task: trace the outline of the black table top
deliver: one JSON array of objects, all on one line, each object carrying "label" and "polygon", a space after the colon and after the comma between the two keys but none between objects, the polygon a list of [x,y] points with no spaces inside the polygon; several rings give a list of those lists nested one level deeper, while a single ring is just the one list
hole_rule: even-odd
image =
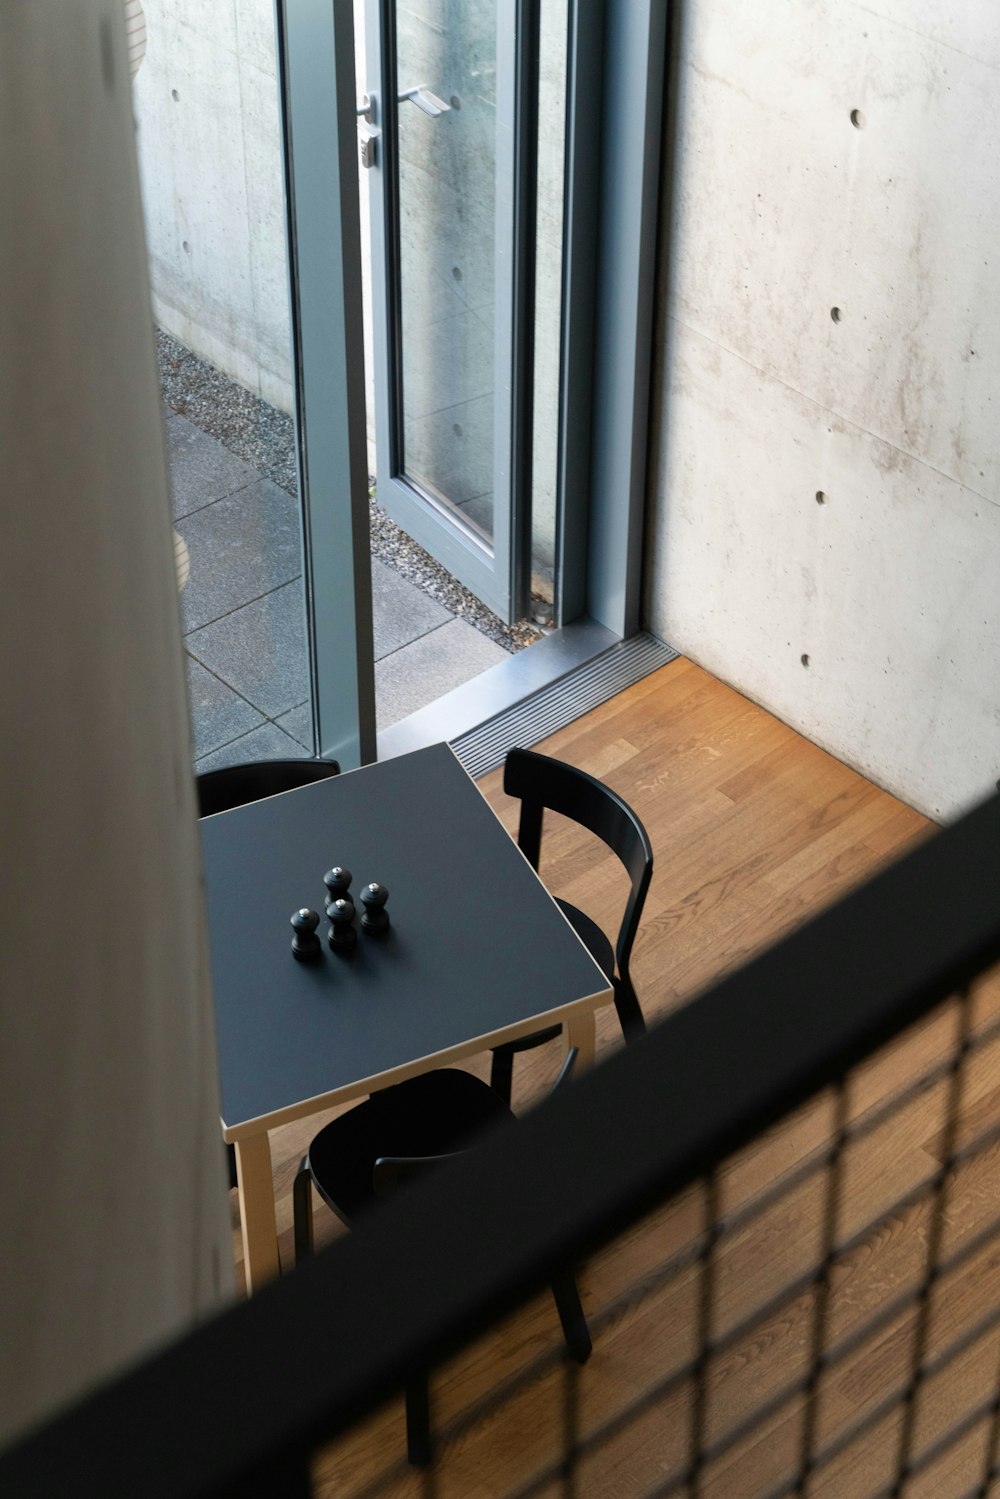
[{"label": "black table top", "polygon": [[[267,1118],[274,1124],[312,1111],[301,1105],[423,1061],[478,1039],[537,1028],[525,1023],[606,992],[608,983],[448,746],[439,744],[201,820],[201,829],[224,1126],[231,1139],[250,1132],[238,1126]],[[360,889],[374,879],[388,887],[391,926],[384,938],[360,934],[353,954],[332,953],[326,942],[324,872],[337,864],[355,875],[351,889],[360,917]],[[292,957],[290,915],[304,905],[321,913],[322,957],[313,965]]]}]

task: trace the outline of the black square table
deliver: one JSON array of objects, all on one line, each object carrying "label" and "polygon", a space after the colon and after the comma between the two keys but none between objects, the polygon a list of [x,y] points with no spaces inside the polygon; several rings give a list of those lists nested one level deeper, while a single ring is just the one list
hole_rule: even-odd
[{"label": "black square table", "polygon": [[[439,744],[203,819],[201,827],[224,1137],[235,1144],[248,1292],[279,1271],[269,1130],[559,1021],[584,1066],[594,1059],[594,1009],[613,1000],[607,980],[448,746]],[[353,953],[333,953],[326,942],[327,921],[321,920],[322,953],[316,964],[301,963],[291,954],[290,914],[304,906],[323,913],[326,869],[345,865],[355,875],[351,890],[360,915],[359,891],[373,879],[389,888],[390,928],[381,938],[360,933]]]}]

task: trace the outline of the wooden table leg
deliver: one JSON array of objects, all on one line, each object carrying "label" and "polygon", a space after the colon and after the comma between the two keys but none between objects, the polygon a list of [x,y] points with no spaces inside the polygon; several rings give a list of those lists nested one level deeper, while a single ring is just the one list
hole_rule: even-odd
[{"label": "wooden table leg", "polygon": [[576,1012],[563,1026],[564,1043],[567,1051],[575,1047],[579,1048],[575,1072],[580,1073],[592,1066],[595,1060],[596,1032],[595,1015],[591,1009],[583,1013]]},{"label": "wooden table leg", "polygon": [[251,1294],[280,1273],[270,1147],[268,1134],[264,1132],[235,1142],[235,1149],[247,1295]]}]

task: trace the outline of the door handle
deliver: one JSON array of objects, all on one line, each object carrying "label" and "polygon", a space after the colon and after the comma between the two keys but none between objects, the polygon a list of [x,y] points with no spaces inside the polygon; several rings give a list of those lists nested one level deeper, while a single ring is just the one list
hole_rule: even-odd
[{"label": "door handle", "polygon": [[422,112],[433,118],[438,117],[445,113],[450,112],[451,106],[445,102],[424,86],[419,85],[398,93],[398,102],[412,101]]},{"label": "door handle", "polygon": [[365,93],[355,107],[359,123],[358,127],[361,165],[366,169],[370,169],[377,165],[377,143],[381,133],[374,123],[375,119],[375,103],[369,94]]},{"label": "door handle", "polygon": [[359,129],[360,161],[363,168],[370,169],[377,165],[377,143],[381,133],[378,129],[366,124],[360,124]]}]

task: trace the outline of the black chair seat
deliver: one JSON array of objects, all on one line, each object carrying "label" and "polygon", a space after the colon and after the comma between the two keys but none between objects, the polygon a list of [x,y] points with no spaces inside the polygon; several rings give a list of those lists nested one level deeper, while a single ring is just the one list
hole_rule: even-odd
[{"label": "black chair seat", "polygon": [[339,774],[339,763],[333,760],[304,758],[295,760],[267,760],[242,763],[202,773],[196,779],[200,818],[212,815]]},{"label": "black chair seat", "polygon": [[[513,1127],[517,1121],[509,1107],[485,1082],[459,1069],[438,1069],[378,1092],[330,1122],[316,1135],[300,1165],[292,1190],[296,1263],[312,1253],[313,1239],[311,1187],[346,1224],[364,1213],[374,1200],[408,1181],[416,1180],[473,1144],[496,1125]],[[568,1268],[553,1274],[552,1289],[570,1357],[583,1364],[591,1353],[591,1339],[573,1276]],[[415,1374],[406,1385],[407,1450],[412,1463],[425,1465],[432,1456],[428,1375]],[[561,1087],[570,1076],[578,1055],[573,1047],[553,1088]],[[447,1223],[441,1224],[441,1233],[450,1231]]]},{"label": "black chair seat", "polygon": [[464,1149],[484,1129],[511,1116],[503,1101],[476,1077],[458,1069],[441,1069],[418,1076],[373,1094],[368,1100],[337,1117],[314,1137],[304,1163],[321,1198],[345,1221],[349,1222],[374,1200],[374,1170],[376,1161],[384,1157],[436,1157]]}]

